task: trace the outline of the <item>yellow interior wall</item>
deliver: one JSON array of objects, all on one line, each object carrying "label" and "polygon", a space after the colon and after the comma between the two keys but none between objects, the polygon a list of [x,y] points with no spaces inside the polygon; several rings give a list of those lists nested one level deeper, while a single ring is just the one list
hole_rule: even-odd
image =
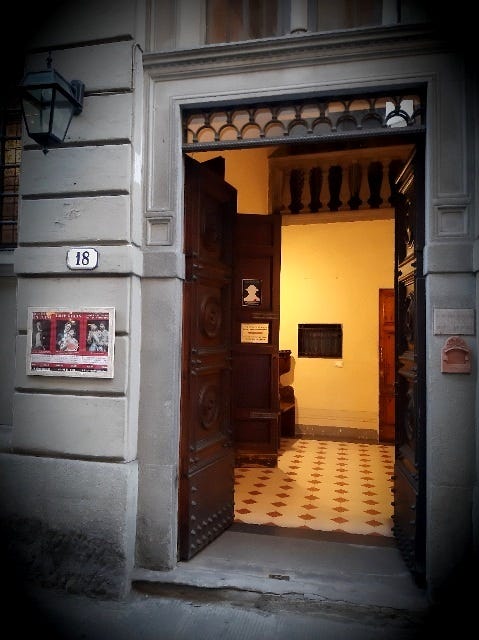
[{"label": "yellow interior wall", "polygon": [[269,147],[250,149],[241,149],[233,151],[216,151],[192,153],[187,154],[198,161],[202,162],[220,156],[225,157],[225,180],[237,189],[238,195],[237,207],[239,213],[262,214],[268,213],[268,157],[272,151]]},{"label": "yellow interior wall", "polygon": [[[280,349],[291,349],[292,363],[291,372],[282,376],[281,383],[294,386],[296,401],[296,424],[378,430],[379,399],[378,338],[379,288],[393,288],[394,220],[387,220],[283,225],[282,230]],[[268,159],[273,149],[266,148],[190,153],[191,157],[201,162],[222,155],[225,159],[225,179],[238,190],[238,211],[242,213],[268,213]],[[338,323],[343,325],[343,357],[339,359],[297,358],[297,330],[300,323]]]},{"label": "yellow interior wall", "polygon": [[[378,429],[379,388],[378,375],[378,320],[379,288],[393,288],[393,256],[394,220],[379,221],[290,225],[282,227],[280,349],[291,349],[292,363],[291,372],[282,376],[281,383],[294,386],[297,406],[295,423],[304,425],[333,426],[362,429]],[[298,341],[297,337],[298,323],[328,323],[341,324],[343,328],[343,355],[341,359],[297,358]]]}]

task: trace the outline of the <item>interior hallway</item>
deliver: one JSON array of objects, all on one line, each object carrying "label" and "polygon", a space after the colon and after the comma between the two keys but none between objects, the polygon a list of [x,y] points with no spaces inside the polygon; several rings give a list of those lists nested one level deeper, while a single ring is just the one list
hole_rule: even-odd
[{"label": "interior hallway", "polygon": [[282,438],[278,466],[274,468],[259,467],[235,468],[235,522],[239,523],[332,532],[392,537],[392,476],[394,468],[394,446],[364,442],[350,442],[297,438]]}]

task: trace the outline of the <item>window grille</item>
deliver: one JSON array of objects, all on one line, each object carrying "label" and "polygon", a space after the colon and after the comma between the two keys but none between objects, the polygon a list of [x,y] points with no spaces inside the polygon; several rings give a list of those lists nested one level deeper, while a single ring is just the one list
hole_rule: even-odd
[{"label": "window grille", "polygon": [[15,98],[0,99],[0,249],[13,248],[17,243],[17,231],[19,188],[19,179],[22,145],[21,139],[22,127],[21,111],[19,101]]},{"label": "window grille", "polygon": [[355,137],[360,138],[378,135],[419,133],[425,131],[425,102],[420,92],[406,91],[390,95],[378,94],[361,94],[354,96],[320,96],[292,101],[276,101],[228,106],[220,105],[209,108],[183,109],[183,151],[211,150],[217,148],[237,148],[241,146],[274,145],[296,141],[313,142]]},{"label": "window grille", "polygon": [[341,324],[300,324],[298,327],[298,357],[323,358],[342,358],[342,345],[343,333]]}]

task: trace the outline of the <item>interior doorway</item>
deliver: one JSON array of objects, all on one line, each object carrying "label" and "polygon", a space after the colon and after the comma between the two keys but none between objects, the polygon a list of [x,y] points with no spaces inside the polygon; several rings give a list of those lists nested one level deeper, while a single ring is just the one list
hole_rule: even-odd
[{"label": "interior doorway", "polygon": [[[394,440],[383,443],[380,431],[380,382],[381,325],[377,311],[382,305],[381,291],[394,291],[394,211],[391,205],[389,186],[384,184],[372,208],[366,201],[371,196],[366,179],[355,195],[366,207],[350,210],[347,204],[344,210],[303,213],[282,211],[281,244],[279,349],[292,353],[290,369],[278,381],[292,390],[296,403],[293,430],[279,440],[278,448],[283,460],[294,455],[297,463],[302,452],[316,443],[323,443],[314,463],[310,453],[304,457],[313,467],[302,469],[304,475],[314,479],[320,472],[322,491],[341,491],[337,504],[332,501],[327,525],[322,517],[316,526],[311,523],[315,503],[287,491],[284,487],[285,472],[265,469],[267,462],[237,465],[236,480],[235,521],[286,527],[302,526],[319,531],[323,530],[392,536],[391,478],[394,464]],[[277,147],[266,147],[260,150],[237,150],[191,154],[195,161],[213,163],[220,157],[224,160],[225,180],[238,191],[238,215],[252,218],[271,215],[272,202],[279,199],[271,194],[272,175],[279,163],[286,164],[292,159],[287,155],[277,156]],[[314,323],[340,325],[344,331],[341,355],[337,357],[302,358],[298,354],[298,326]],[[338,161],[338,154],[298,153],[296,149],[293,162],[333,164]],[[296,512],[298,525],[282,524],[279,503],[288,500],[289,513]],[[361,487],[360,474],[366,464],[370,475],[364,479],[364,494],[348,495],[348,487]],[[273,496],[271,508],[265,512],[266,500],[259,500],[267,478]],[[342,153],[340,159],[346,167],[358,160],[358,155]],[[389,160],[397,158],[398,147],[381,154]],[[320,456],[333,458],[327,462],[328,472],[316,459]],[[410,146],[398,150],[404,160],[410,152]],[[246,475],[254,485],[245,493]],[[340,477],[346,466],[353,478]],[[346,201],[344,185],[337,198]],[[368,155],[361,151],[361,159]]]}]

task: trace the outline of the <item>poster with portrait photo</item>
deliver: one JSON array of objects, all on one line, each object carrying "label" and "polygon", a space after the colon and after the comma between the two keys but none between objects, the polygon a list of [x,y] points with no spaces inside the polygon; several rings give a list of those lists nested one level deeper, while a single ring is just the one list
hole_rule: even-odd
[{"label": "poster with portrait photo", "polygon": [[67,376],[113,378],[114,365],[115,311],[112,307],[68,309],[64,308],[28,307],[27,363],[27,375]]},{"label": "poster with portrait photo", "polygon": [[242,306],[261,306],[262,286],[262,281],[259,279],[250,278],[248,279],[242,279]]}]

